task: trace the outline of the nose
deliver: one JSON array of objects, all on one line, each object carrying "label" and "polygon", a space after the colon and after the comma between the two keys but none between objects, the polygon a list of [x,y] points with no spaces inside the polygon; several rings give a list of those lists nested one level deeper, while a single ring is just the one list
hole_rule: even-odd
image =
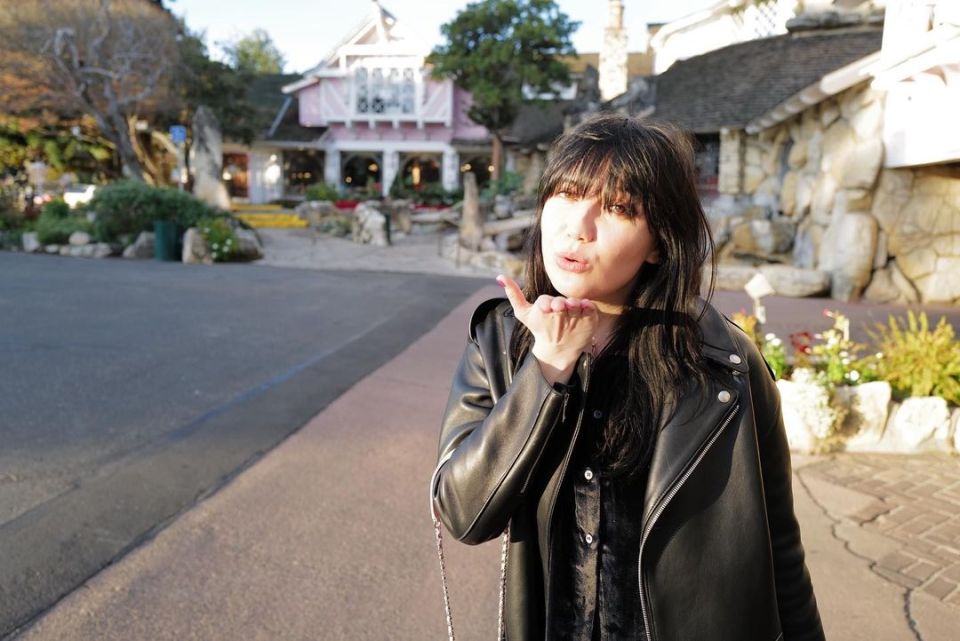
[{"label": "nose", "polygon": [[600,205],[592,198],[588,198],[571,203],[570,209],[566,218],[566,234],[569,238],[585,242],[592,242],[595,232],[595,227],[594,223],[595,215],[600,211]]}]

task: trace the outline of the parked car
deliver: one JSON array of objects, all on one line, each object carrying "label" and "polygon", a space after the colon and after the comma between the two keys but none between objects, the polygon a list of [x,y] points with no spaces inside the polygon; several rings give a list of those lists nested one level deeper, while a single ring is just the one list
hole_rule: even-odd
[{"label": "parked car", "polygon": [[76,184],[64,188],[63,199],[71,208],[75,208],[80,205],[88,203],[93,197],[96,190],[96,185],[90,184]]}]

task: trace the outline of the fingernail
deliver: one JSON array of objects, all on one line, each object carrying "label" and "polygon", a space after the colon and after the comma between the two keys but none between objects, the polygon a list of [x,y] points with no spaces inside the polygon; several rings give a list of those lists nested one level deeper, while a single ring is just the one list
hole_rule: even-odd
[{"label": "fingernail", "polygon": [[501,276],[496,276],[496,281],[500,286],[505,288],[506,286],[505,281],[503,281]]}]

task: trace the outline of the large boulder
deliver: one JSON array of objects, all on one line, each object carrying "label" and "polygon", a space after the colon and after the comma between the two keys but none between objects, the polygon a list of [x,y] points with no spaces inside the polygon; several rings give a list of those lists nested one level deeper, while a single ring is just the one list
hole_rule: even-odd
[{"label": "large boulder", "polygon": [[877,237],[877,223],[873,217],[864,213],[845,213],[836,217],[834,223],[827,228],[821,245],[819,262],[820,268],[831,272],[832,276],[831,294],[833,298],[845,301],[857,299],[870,281],[876,251]]},{"label": "large boulder", "polygon": [[820,270],[798,268],[787,265],[764,265],[759,268],[760,273],[765,276],[778,295],[797,297],[815,296],[826,292],[830,287],[830,274]]},{"label": "large boulder", "polygon": [[794,240],[793,253],[793,264],[798,268],[811,269],[816,267],[825,227],[815,223],[811,217],[807,217],[799,226]]}]

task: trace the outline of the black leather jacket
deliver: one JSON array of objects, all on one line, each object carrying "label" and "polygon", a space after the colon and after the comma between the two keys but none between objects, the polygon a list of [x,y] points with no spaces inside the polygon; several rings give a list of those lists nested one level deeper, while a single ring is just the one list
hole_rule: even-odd
[{"label": "black leather jacket", "polygon": [[[793,507],[790,460],[774,378],[756,347],[743,332],[700,298],[690,310],[699,323],[703,339],[702,349],[713,373],[706,387],[690,384],[666,412],[659,430],[646,487],[637,570],[644,627],[649,641],[792,641],[824,638]],[[474,545],[496,538],[510,522],[504,620],[507,641],[543,641],[551,607],[544,595],[549,581],[551,526],[557,494],[582,422],[558,420],[567,412],[583,412],[583,407],[569,407],[570,386],[548,384],[535,358],[529,355],[511,372],[508,340],[517,321],[505,297],[481,303],[471,317],[467,345],[455,375],[441,427],[438,463],[431,482],[432,501],[448,531],[459,540]],[[591,354],[582,353],[570,385],[579,385],[584,399],[590,384]]]}]

